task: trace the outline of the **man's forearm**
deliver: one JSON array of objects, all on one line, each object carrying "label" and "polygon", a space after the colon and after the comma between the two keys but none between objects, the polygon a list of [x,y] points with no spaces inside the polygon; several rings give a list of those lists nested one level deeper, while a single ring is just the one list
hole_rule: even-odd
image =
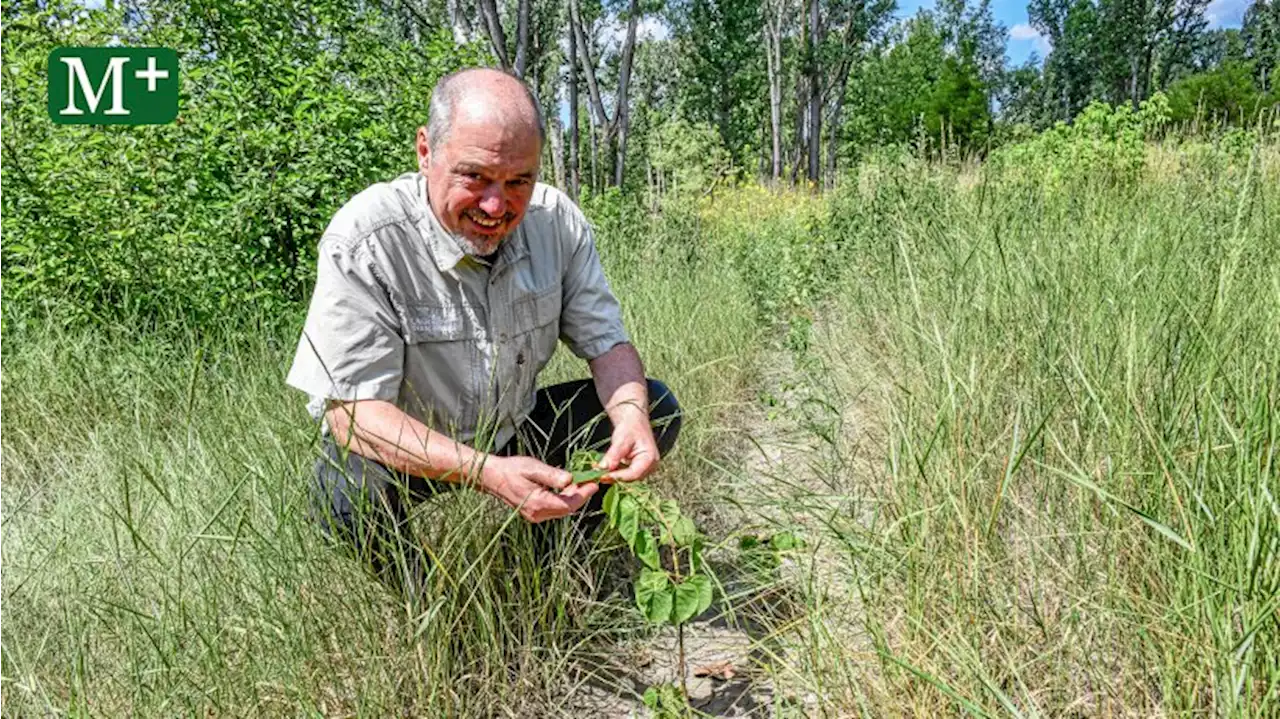
[{"label": "man's forearm", "polygon": [[363,400],[355,402],[333,402],[325,414],[334,442],[366,458],[372,459],[396,471],[425,478],[461,482],[478,482],[486,455],[431,429],[389,402],[378,400]]},{"label": "man's forearm", "polygon": [[649,401],[643,365],[635,347],[629,343],[622,343],[615,346],[604,354],[590,361],[589,365],[598,395],[612,423],[616,426],[626,421],[639,419],[647,424],[649,415]]}]

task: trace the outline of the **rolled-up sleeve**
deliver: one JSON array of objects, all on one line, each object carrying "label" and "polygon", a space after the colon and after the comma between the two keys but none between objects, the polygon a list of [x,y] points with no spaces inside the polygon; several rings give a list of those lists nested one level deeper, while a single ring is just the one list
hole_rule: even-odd
[{"label": "rolled-up sleeve", "polygon": [[561,338],[576,356],[588,360],[595,359],[618,344],[630,341],[622,321],[620,306],[607,283],[593,239],[591,228],[580,214],[574,213],[569,222],[569,246],[567,266],[564,277],[560,324]]},{"label": "rolled-up sleeve", "polygon": [[302,335],[287,380],[288,384],[316,398],[343,400],[376,399],[393,401],[398,397],[403,371],[404,346],[398,316],[391,303],[385,284],[379,278],[367,243],[334,236],[327,236],[320,242],[316,284]]}]

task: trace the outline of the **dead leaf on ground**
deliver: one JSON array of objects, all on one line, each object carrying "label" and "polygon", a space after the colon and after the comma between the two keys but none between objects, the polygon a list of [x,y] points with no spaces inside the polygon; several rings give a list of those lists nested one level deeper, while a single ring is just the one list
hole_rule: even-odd
[{"label": "dead leaf on ground", "polygon": [[731,661],[725,660],[695,667],[693,671],[693,677],[707,677],[724,681],[728,681],[734,677],[736,673],[735,669]]}]

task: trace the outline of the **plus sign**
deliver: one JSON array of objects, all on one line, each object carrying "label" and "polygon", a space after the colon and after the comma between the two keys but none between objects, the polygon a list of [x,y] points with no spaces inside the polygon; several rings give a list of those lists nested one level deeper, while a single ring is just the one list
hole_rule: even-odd
[{"label": "plus sign", "polygon": [[135,78],[146,80],[148,85],[148,92],[156,92],[156,79],[168,79],[170,73],[166,70],[157,70],[155,56],[147,57],[147,70],[143,70],[135,71]]}]

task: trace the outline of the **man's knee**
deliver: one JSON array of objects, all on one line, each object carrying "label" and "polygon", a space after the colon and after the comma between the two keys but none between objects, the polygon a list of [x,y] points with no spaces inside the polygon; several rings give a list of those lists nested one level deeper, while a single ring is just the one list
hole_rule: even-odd
[{"label": "man's knee", "polygon": [[650,401],[650,416],[659,450],[664,455],[673,449],[680,431],[682,420],[682,411],[672,391],[661,381],[650,378],[647,382]]},{"label": "man's knee", "polygon": [[310,510],[313,519],[328,535],[361,545],[375,531],[387,531],[403,521],[404,511],[401,505],[404,492],[396,476],[381,464],[338,446],[329,438],[324,439],[321,455],[316,462],[315,475],[311,485]]}]

